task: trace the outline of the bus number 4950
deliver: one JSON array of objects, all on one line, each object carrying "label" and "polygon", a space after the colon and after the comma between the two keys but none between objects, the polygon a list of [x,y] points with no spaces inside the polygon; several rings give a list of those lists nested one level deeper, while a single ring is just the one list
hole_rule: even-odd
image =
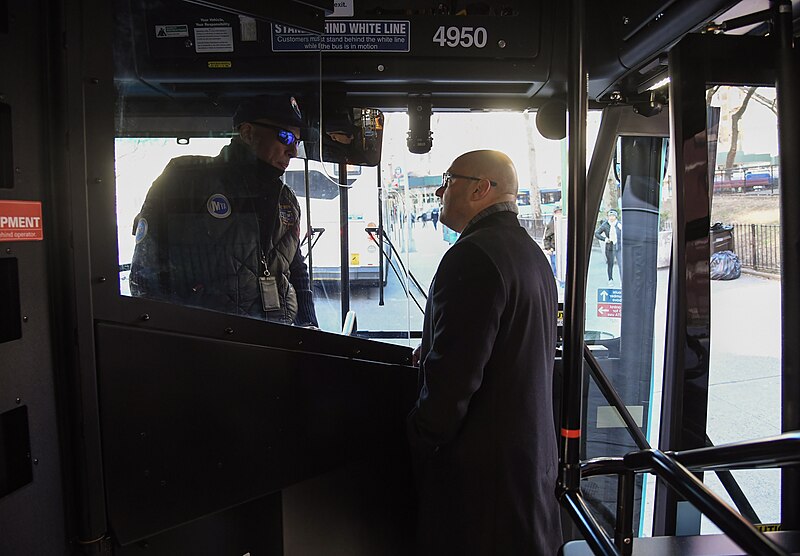
[{"label": "bus number 4950", "polygon": [[484,48],[487,43],[487,30],[483,27],[476,28],[468,26],[462,27],[448,27],[440,26],[437,30],[432,41],[442,47],[449,47],[454,48],[460,46],[466,48],[474,46],[478,48]]}]

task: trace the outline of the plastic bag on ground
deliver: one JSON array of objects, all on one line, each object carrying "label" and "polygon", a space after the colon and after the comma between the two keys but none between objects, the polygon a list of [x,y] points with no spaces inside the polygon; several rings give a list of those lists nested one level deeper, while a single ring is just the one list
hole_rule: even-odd
[{"label": "plastic bag on ground", "polygon": [[737,255],[733,251],[727,250],[712,253],[710,263],[710,276],[712,280],[731,280],[739,278],[741,274],[741,264]]}]

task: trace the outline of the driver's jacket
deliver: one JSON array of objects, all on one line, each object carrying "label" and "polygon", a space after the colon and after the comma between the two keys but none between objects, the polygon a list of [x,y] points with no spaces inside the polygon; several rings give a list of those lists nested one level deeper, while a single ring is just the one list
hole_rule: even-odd
[{"label": "driver's jacket", "polygon": [[[288,324],[316,324],[306,265],[298,251],[300,207],[294,193],[279,179],[280,171],[253,158],[246,146],[235,140],[216,157],[188,156],[173,159],[152,186],[134,223],[136,245],[131,267],[130,282],[131,294]],[[258,279],[263,276],[275,276],[280,304],[280,309],[265,311]],[[298,283],[301,290],[302,322],[298,317],[298,296],[292,282]],[[279,188],[279,195],[268,194],[269,188]]]}]

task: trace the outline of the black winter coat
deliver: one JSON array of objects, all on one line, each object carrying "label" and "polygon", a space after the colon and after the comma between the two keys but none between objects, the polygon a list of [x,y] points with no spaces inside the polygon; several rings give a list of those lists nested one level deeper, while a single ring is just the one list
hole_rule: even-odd
[{"label": "black winter coat", "polygon": [[[608,220],[604,220],[595,231],[595,237],[604,242],[611,237],[611,225]],[[613,245],[614,251],[620,251],[622,243],[622,224],[618,219],[615,223],[617,237],[617,241]]]},{"label": "black winter coat", "polygon": [[557,292],[548,260],[510,211],[494,213],[468,227],[443,258],[432,283],[426,309],[420,358],[421,387],[419,400],[409,416],[408,431],[420,490],[419,553],[426,555],[555,555],[561,543],[560,511],[554,494],[557,476],[557,446],[553,415],[552,383],[556,336]]},{"label": "black winter coat", "polygon": [[[217,157],[190,156],[173,159],[152,186],[135,223],[136,246],[131,266],[130,281],[132,294],[234,314],[248,316],[286,324],[317,324],[307,268],[299,252],[300,208],[294,193],[280,181],[281,171],[255,159],[245,145],[235,138]],[[265,312],[258,281],[264,272],[262,256],[267,260],[270,273],[276,280],[280,308]]]}]

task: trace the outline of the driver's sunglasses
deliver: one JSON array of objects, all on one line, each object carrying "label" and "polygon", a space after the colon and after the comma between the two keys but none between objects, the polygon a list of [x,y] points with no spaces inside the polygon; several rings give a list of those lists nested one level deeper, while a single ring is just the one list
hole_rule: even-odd
[{"label": "driver's sunglasses", "polygon": [[277,140],[281,143],[288,146],[295,145],[295,146],[299,144],[301,140],[299,136],[292,132],[281,127],[255,121],[251,121],[250,124],[260,127],[277,130]]},{"label": "driver's sunglasses", "polygon": [[442,176],[442,185],[445,189],[449,186],[452,179],[465,179],[475,181],[480,181],[484,179],[487,179],[491,186],[497,186],[497,182],[489,179],[485,178],[470,176],[461,175],[448,172],[444,172]]}]

